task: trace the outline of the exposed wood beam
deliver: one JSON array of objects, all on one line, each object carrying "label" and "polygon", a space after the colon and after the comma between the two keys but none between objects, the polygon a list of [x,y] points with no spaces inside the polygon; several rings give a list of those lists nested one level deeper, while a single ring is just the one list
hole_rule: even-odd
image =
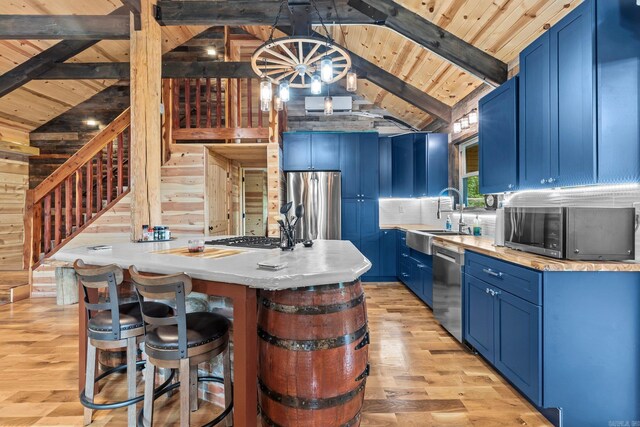
[{"label": "exposed wood beam", "polygon": [[134,19],[134,30],[138,32],[141,28],[141,24],[140,17],[141,7],[140,0],[121,0],[124,6],[128,8],[133,15]]},{"label": "exposed wood beam", "polygon": [[446,60],[488,83],[494,86],[498,86],[507,80],[507,64],[495,58],[442,28],[425,19],[419,15],[403,7],[392,0],[348,0],[348,4],[375,20],[384,20],[384,25],[410,39]]},{"label": "exposed wood beam", "polygon": [[[227,25],[231,26],[254,25],[273,25],[281,2],[276,0],[247,1],[243,0],[235,1],[185,1],[159,0],[157,4],[159,11],[157,18],[162,25]],[[344,24],[371,24],[372,20],[360,12],[348,6],[346,0],[334,0],[339,12],[340,22]],[[337,20],[332,0],[317,0],[316,4],[326,25],[335,24]],[[278,24],[287,25],[291,24],[288,11],[284,10]],[[318,16],[315,12],[311,14],[312,24],[320,24]]]},{"label": "exposed wood beam", "polygon": [[[194,61],[190,62],[172,61],[163,61],[162,66],[162,78],[202,78],[209,77],[232,78],[244,78],[257,77],[249,62]],[[126,80],[130,78],[130,63],[62,63],[54,66],[46,72],[36,77],[35,80],[78,80],[99,79]]]},{"label": "exposed wood beam", "polygon": [[90,15],[85,16],[71,15],[0,15],[0,39],[16,40],[51,39],[82,40],[99,40],[103,39],[124,40],[129,38],[129,17],[116,15]]},{"label": "exposed wood beam", "polygon": [[[403,80],[341,46],[344,49],[350,54],[353,67],[358,71],[359,76],[363,77],[392,94],[425,112],[447,123],[451,122],[451,107],[436,98],[421,90],[407,83]],[[291,34],[291,27],[277,27],[286,34]],[[318,32],[311,35],[319,36]]]},{"label": "exposed wood beam", "polygon": [[[0,76],[0,97],[5,95],[20,87],[36,77],[52,68],[57,63],[66,61],[90,47],[99,42],[101,40],[63,40],[50,48],[1,75]],[[110,15],[120,15],[124,14],[128,15],[128,9],[124,6],[113,11]]]}]

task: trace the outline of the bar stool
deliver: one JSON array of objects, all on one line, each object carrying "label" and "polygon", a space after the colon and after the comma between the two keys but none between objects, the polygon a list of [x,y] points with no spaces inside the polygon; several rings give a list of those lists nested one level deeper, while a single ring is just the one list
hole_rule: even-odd
[{"label": "bar stool", "polygon": [[[85,265],[82,260],[76,260],[74,264],[75,271],[82,284],[84,292],[84,301],[88,316],[87,337],[86,377],[85,388],[80,395],[80,400],[84,407],[84,425],[91,424],[93,409],[113,409],[128,406],[128,426],[136,426],[136,403],[143,400],[143,396],[136,396],[136,374],[137,366],[145,362],[136,362],[137,342],[144,340],[144,328],[140,306],[137,301],[125,303],[120,302],[118,290],[123,281],[123,270],[116,265],[98,266]],[[113,373],[122,371],[126,367],[127,372],[128,400],[101,404],[94,403],[95,386],[96,382]],[[97,359],[96,357],[97,349],[109,349],[126,347],[126,364],[105,372],[96,378]],[[154,302],[146,304],[145,311],[159,317],[170,315],[171,308],[164,304]],[[102,303],[92,303],[89,298],[88,288],[99,290],[107,287],[109,301]],[[167,380],[157,391],[167,386],[171,380]]]},{"label": "bar stool", "polygon": [[[205,426],[213,426],[225,419],[227,427],[232,425],[232,411],[233,407],[229,339],[230,322],[226,317],[214,313],[204,312],[186,313],[185,299],[192,289],[192,282],[190,277],[184,273],[164,276],[149,276],[140,274],[134,266],[130,266],[129,271],[138,295],[145,324],[145,351],[147,355],[147,361],[145,373],[145,394],[142,423],[146,427],[151,427],[153,422],[153,393],[156,367],[179,369],[180,415],[180,427],[188,427],[190,422],[190,411],[197,411],[197,389],[198,381],[211,381],[224,383],[225,410]],[[197,364],[210,360],[223,352],[223,379],[211,376],[198,377]],[[174,300],[175,304],[173,316],[158,316],[146,308],[146,299]]]}]

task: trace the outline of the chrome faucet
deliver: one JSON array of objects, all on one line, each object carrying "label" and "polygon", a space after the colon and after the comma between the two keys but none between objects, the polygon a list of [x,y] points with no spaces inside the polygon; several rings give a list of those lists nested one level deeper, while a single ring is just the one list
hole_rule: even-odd
[{"label": "chrome faucet", "polygon": [[[459,215],[458,229],[459,233],[464,234],[471,234],[470,230],[466,223],[464,223],[463,219],[464,205],[462,202],[462,196],[461,192],[457,189],[452,187],[448,187],[439,192],[437,204],[437,219],[441,219],[441,197],[444,193],[449,191],[453,191],[458,194],[459,200],[460,201],[459,206],[460,207],[459,211]],[[454,209],[449,212],[455,211]],[[465,226],[467,230],[465,231]]]}]

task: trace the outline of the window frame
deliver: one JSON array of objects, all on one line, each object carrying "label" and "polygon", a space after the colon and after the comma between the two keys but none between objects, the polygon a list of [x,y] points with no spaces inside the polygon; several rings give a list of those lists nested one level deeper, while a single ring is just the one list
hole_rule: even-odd
[{"label": "window frame", "polygon": [[477,144],[479,147],[479,140],[478,135],[466,141],[463,142],[458,145],[459,163],[459,183],[458,181],[459,188],[462,194],[462,201],[465,205],[465,211],[471,212],[476,211],[485,211],[485,208],[475,207],[468,207],[468,196],[466,187],[464,184],[466,178],[477,176],[479,177],[480,163],[478,161],[478,171],[467,173],[466,170],[466,149]]}]

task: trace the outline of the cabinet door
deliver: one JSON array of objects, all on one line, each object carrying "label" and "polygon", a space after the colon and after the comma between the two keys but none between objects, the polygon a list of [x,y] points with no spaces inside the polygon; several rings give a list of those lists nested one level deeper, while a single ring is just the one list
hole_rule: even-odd
[{"label": "cabinet door", "polygon": [[425,134],[414,134],[413,155],[413,195],[416,197],[422,197],[427,195],[428,156],[428,136]]},{"label": "cabinet door", "polygon": [[588,1],[583,3],[549,30],[551,59],[550,60],[551,77],[550,81],[551,129],[550,151],[551,155],[551,169],[546,183],[553,185],[570,186],[592,184],[596,182],[596,172],[595,69],[594,65],[595,47],[595,21],[593,12],[594,2]]},{"label": "cabinet door", "polygon": [[478,130],[480,155],[479,177],[480,183],[480,193],[489,194],[516,190],[518,181],[518,159],[517,155],[518,135],[518,76],[511,79],[484,97],[479,102],[479,126]]},{"label": "cabinet door", "polygon": [[372,265],[371,269],[363,276],[367,277],[375,277],[380,275],[380,248],[379,239],[380,233],[378,221],[378,200],[359,199],[357,203],[359,206],[358,210],[360,225],[360,251],[368,258]]},{"label": "cabinet door", "polygon": [[357,134],[340,134],[340,164],[342,188],[341,189],[343,198],[360,198],[360,174],[359,147],[359,139]]},{"label": "cabinet door", "polygon": [[340,134],[336,133],[313,133],[311,140],[311,150],[312,168],[315,170],[329,171],[340,170]]},{"label": "cabinet door", "polygon": [[418,265],[420,272],[423,300],[431,307],[433,307],[433,273],[432,268],[423,264]]},{"label": "cabinet door", "polygon": [[427,196],[437,196],[442,189],[448,187],[448,151],[449,147],[448,140],[448,134],[437,133],[428,134],[427,152],[427,159],[428,163],[427,168]]},{"label": "cabinet door", "polygon": [[360,198],[373,199],[377,200],[379,197],[379,160],[378,133],[362,133],[358,135],[359,143],[360,188]]},{"label": "cabinet door", "polygon": [[359,206],[360,202],[356,199],[344,199],[343,197],[341,208],[341,226],[342,240],[349,240],[360,250],[360,223]]},{"label": "cabinet door", "polygon": [[465,305],[465,339],[480,353],[491,362],[493,363],[494,359],[495,344],[494,340],[495,332],[495,312],[494,307],[496,298],[488,292],[490,285],[469,275],[465,275],[465,288],[466,292]]},{"label": "cabinet door", "polygon": [[379,189],[380,197],[387,198],[392,197],[392,155],[391,138],[387,137],[382,137],[379,141]]},{"label": "cabinet door", "polygon": [[413,152],[413,142],[414,138],[413,134],[407,134],[392,138],[392,197],[413,197],[414,175]]},{"label": "cabinet door", "polygon": [[380,230],[380,268],[379,275],[386,277],[397,277],[397,239],[396,234],[397,230]]},{"label": "cabinet door", "polygon": [[541,339],[542,335],[541,322],[541,307],[525,301],[502,290],[496,297],[497,304],[496,309],[497,313],[496,338],[495,367],[519,389],[537,405],[541,405],[541,381],[542,377],[541,354]]},{"label": "cabinet door", "polygon": [[550,86],[549,49],[549,34],[548,31],[526,48],[520,55],[519,103],[520,107],[519,184],[521,188],[532,188],[545,186],[550,173]]},{"label": "cabinet door", "polygon": [[305,171],[311,169],[311,134],[307,133],[284,133],[283,141],[284,153],[284,170],[289,171]]}]

